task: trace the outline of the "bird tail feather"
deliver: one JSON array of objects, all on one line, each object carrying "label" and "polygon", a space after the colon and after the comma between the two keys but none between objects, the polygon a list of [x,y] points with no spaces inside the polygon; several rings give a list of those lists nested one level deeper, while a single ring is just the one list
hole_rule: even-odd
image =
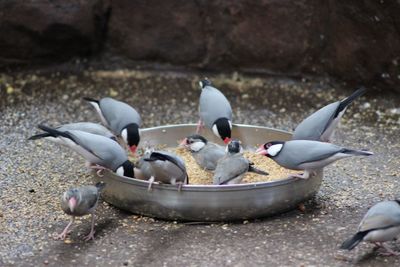
[{"label": "bird tail feather", "polygon": [[262,175],[269,175],[269,173],[261,170],[250,165],[249,164],[249,168],[248,171],[251,172],[256,173]]},{"label": "bird tail feather", "polygon": [[100,101],[89,97],[83,97],[84,100],[89,102],[93,102],[98,104],[99,102]]},{"label": "bird tail feather", "polygon": [[27,139],[29,140],[35,140],[51,136],[49,133],[40,133],[42,134],[37,134],[32,136]]},{"label": "bird tail feather", "polygon": [[359,232],[357,233],[352,237],[343,242],[341,246],[340,245],[340,249],[352,250],[355,247],[360,243],[368,232],[369,231],[365,231],[363,232]]},{"label": "bird tail feather", "polygon": [[364,94],[367,90],[365,87],[361,87],[352,94],[346,98],[341,101],[335,115],[335,117],[341,112],[357,98]]},{"label": "bird tail feather", "polygon": [[359,156],[370,156],[374,154],[373,152],[363,150],[359,150],[345,149],[343,152],[343,153],[348,154]]}]

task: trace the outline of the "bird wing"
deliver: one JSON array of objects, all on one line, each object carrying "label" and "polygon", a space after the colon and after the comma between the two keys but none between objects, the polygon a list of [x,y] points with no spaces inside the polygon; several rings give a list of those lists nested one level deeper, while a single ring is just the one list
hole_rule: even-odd
[{"label": "bird wing", "polygon": [[221,184],[225,184],[234,179],[240,175],[244,174],[248,170],[249,166],[249,162],[241,155],[237,154],[232,156],[227,156],[218,161],[218,164],[215,171],[213,179],[216,183]]},{"label": "bird wing", "polygon": [[211,128],[215,121],[220,118],[225,118],[232,121],[232,110],[229,102],[225,96],[217,89],[210,86],[206,86],[202,91],[200,98],[199,109],[200,113],[200,117],[207,127]]},{"label": "bird wing", "polygon": [[394,226],[400,226],[400,219],[392,216],[381,215],[377,215],[375,216],[369,217],[364,220],[363,221],[360,225],[359,231],[367,231],[375,229],[379,229],[386,228]]},{"label": "bird wing", "polygon": [[81,198],[82,196],[82,198],[79,209],[85,210],[89,210],[88,211],[92,209],[96,206],[100,193],[99,189],[94,186],[84,186],[80,188]]},{"label": "bird wing", "polygon": [[134,108],[127,104],[123,102],[110,98],[103,98],[100,102],[100,106],[101,110],[111,129],[119,135],[123,128],[130,124],[134,123],[141,127],[141,118],[138,112]]},{"label": "bird wing", "polygon": [[155,161],[159,160],[164,161],[169,161],[171,162],[178,167],[181,171],[187,175],[186,168],[182,160],[178,159],[177,156],[171,154],[166,152],[154,151],[156,152],[152,152],[149,158],[145,158],[142,160],[147,161]]},{"label": "bird wing", "polygon": [[393,226],[400,226],[400,206],[398,202],[394,201],[384,201],[376,204],[368,210],[360,224],[359,231],[365,231],[374,229],[387,228]]}]

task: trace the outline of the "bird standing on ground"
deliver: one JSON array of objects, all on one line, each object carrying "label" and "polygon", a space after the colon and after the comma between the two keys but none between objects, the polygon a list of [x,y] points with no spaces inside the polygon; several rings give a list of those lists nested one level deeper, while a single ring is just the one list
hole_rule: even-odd
[{"label": "bird standing on ground", "polygon": [[200,86],[202,90],[200,97],[199,109],[200,117],[197,129],[197,133],[198,133],[203,124],[207,127],[212,130],[214,134],[223,140],[225,144],[229,143],[231,138],[232,122],[232,110],[229,102],[225,96],[217,89],[213,87],[211,83],[208,79],[204,79],[199,82]]},{"label": "bird standing on ground", "polygon": [[231,184],[235,184],[240,183],[244,175],[248,172],[254,172],[263,175],[268,175],[268,173],[257,169],[253,167],[253,163],[248,160],[244,158],[242,153],[243,149],[239,140],[231,140],[226,149],[226,155],[218,161],[218,163],[214,173],[213,180],[213,185]]},{"label": "bird standing on ground", "polygon": [[400,203],[399,199],[394,201],[383,201],[376,204],[370,208],[363,218],[358,228],[358,232],[352,237],[343,243],[340,248],[343,249],[351,250],[362,241],[366,241],[371,242],[380,247],[383,247],[388,253],[383,255],[400,255],[400,253],[394,251],[382,242],[394,240],[400,233]]},{"label": "bird standing on ground", "polygon": [[74,222],[75,218],[89,214],[93,215],[92,216],[91,225],[91,230],[89,234],[85,238],[86,242],[87,241],[94,238],[94,233],[95,217],[94,213],[97,206],[100,194],[102,190],[105,186],[105,183],[99,182],[94,186],[90,185],[70,189],[63,194],[61,201],[61,207],[63,211],[67,214],[71,216],[71,220],[60,235],[58,235],[58,238],[65,239],[68,233],[68,230]]},{"label": "bird standing on ground", "polygon": [[123,102],[107,97],[100,100],[96,100],[91,98],[85,97],[84,99],[94,106],[100,117],[103,123],[113,131],[117,135],[121,136],[125,143],[128,145],[131,152],[135,153],[138,145],[140,141],[140,131],[139,131],[142,122],[139,114],[134,108],[127,104]]},{"label": "bird standing on ground", "polygon": [[369,156],[374,154],[372,152],[348,149],[332,144],[323,142],[304,140],[293,140],[291,141],[275,141],[266,143],[258,148],[257,153],[269,157],[281,166],[288,169],[297,170],[304,170],[304,174],[292,174],[291,177],[306,179],[317,170],[322,168],[340,159],[355,156]]},{"label": "bird standing on ground", "polygon": [[330,142],[332,137],[339,122],[347,108],[354,100],[366,92],[366,88],[360,88],[351,95],[343,100],[332,103],[320,109],[305,119],[295,128],[292,140],[310,140],[326,142]]}]

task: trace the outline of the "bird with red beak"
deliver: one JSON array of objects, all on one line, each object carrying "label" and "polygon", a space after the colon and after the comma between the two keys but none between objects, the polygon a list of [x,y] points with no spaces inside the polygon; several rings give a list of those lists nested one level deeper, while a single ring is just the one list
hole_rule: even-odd
[{"label": "bird with red beak", "polygon": [[204,125],[211,130],[217,136],[224,141],[225,144],[227,144],[231,141],[232,121],[232,111],[231,106],[229,102],[223,93],[214,87],[212,85],[211,80],[205,79],[199,82],[202,91],[200,96],[199,107],[200,118],[196,133],[198,134],[203,125]]},{"label": "bird with red beak", "polygon": [[91,230],[88,236],[85,237],[86,242],[87,241],[94,238],[94,227],[95,217],[94,212],[97,206],[99,197],[102,190],[105,186],[105,183],[99,181],[95,186],[89,185],[70,189],[63,194],[61,201],[61,207],[66,214],[71,215],[71,220],[60,235],[58,235],[58,239],[65,239],[72,224],[74,223],[75,217],[83,216],[88,214],[92,214],[92,219]]}]

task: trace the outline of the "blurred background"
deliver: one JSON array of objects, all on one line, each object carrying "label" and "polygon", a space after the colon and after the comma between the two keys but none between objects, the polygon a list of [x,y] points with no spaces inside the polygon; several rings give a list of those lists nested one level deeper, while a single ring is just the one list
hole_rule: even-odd
[{"label": "blurred background", "polygon": [[284,1],[269,0],[257,1],[240,0],[236,1],[215,1],[203,0],[191,1],[89,0],[85,1],[41,0],[18,1],[4,0],[0,2],[0,64],[2,68],[58,65],[76,59],[102,62],[109,68],[134,67],[224,71],[236,71],[295,77],[307,75],[330,76],[351,86],[363,85],[380,89],[400,90],[400,2],[383,0],[369,1],[350,1],[330,0],[323,3],[314,0]]}]

